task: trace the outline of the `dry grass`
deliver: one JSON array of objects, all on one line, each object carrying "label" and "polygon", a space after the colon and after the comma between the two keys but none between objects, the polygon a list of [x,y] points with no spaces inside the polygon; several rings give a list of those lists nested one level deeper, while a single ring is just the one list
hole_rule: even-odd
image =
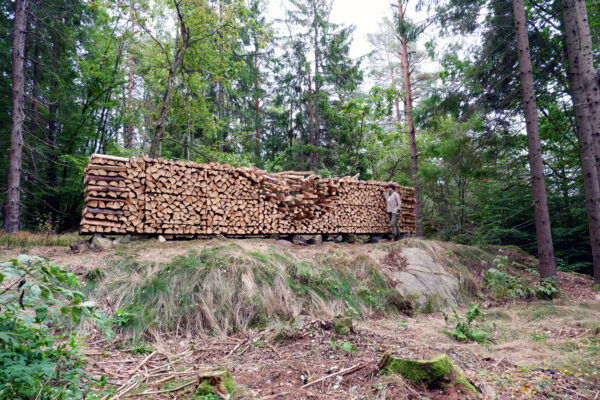
[{"label": "dry grass", "polygon": [[72,243],[83,238],[76,233],[57,234],[51,233],[34,233],[26,231],[20,231],[18,232],[9,234],[5,233],[0,233],[0,249],[13,249],[17,248],[26,249],[34,247],[67,246]]},{"label": "dry grass", "polygon": [[247,251],[234,243],[197,251],[191,250],[164,263],[144,263],[125,255],[104,272],[102,279],[96,282],[92,297],[106,304],[108,314],[113,314],[118,310],[131,316],[129,321],[122,323],[124,330],[139,334],[149,335],[167,332],[187,333],[202,332],[219,335],[227,335],[278,320],[287,320],[300,314],[331,316],[342,314],[360,317],[380,313],[397,313],[391,294],[395,292],[389,287],[372,260],[364,256],[350,258],[330,255],[319,257],[312,262],[301,261],[279,248],[273,246],[262,251]]}]

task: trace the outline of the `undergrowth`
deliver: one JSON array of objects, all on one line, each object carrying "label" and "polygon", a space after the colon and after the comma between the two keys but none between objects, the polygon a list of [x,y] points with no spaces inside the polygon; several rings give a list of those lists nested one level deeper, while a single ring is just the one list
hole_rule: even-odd
[{"label": "undergrowth", "polygon": [[76,233],[61,234],[47,233],[35,233],[23,231],[12,233],[0,233],[0,248],[8,249],[17,248],[22,248],[26,249],[31,247],[44,246],[67,246],[78,240],[83,238]]},{"label": "undergrowth", "polygon": [[529,298],[536,297],[543,300],[551,300],[558,296],[560,292],[555,278],[546,278],[532,284],[531,278],[523,274],[523,272],[534,276],[539,273],[530,265],[524,265],[518,262],[514,261],[509,264],[508,257],[504,255],[501,248],[494,260],[495,267],[487,270],[484,274],[484,279],[487,289],[493,297],[499,300],[514,300],[518,298]]},{"label": "undergrowth", "polygon": [[[76,338],[75,327],[84,319],[90,319],[105,327],[105,318],[94,310],[94,303],[85,300],[85,296],[79,290],[79,284],[74,274],[66,272],[59,267],[37,257],[18,256],[19,258],[0,265],[0,399],[90,399],[99,398],[100,393],[94,390],[94,382],[85,376],[80,350],[80,340]],[[101,386],[106,380],[95,383]]]},{"label": "undergrowth", "polygon": [[228,334],[251,327],[264,326],[270,321],[288,320],[298,314],[366,316],[376,313],[397,313],[404,304],[397,291],[390,288],[374,262],[366,256],[349,257],[328,255],[311,262],[301,262],[274,247],[262,252],[257,251],[246,253],[235,244],[186,253],[164,264],[144,264],[127,257],[113,264],[110,270],[93,283],[93,296],[98,299],[110,298],[116,311],[112,319],[115,329],[138,335],[150,335],[154,332],[190,331],[217,334]]},{"label": "undergrowth", "polygon": [[480,304],[472,304],[467,310],[464,318],[459,315],[456,309],[452,305],[453,318],[443,312],[444,318],[447,326],[454,324],[454,330],[444,330],[441,332],[454,339],[460,341],[473,341],[482,344],[488,343],[490,334],[488,331],[472,325],[475,320],[484,316],[483,312]]}]

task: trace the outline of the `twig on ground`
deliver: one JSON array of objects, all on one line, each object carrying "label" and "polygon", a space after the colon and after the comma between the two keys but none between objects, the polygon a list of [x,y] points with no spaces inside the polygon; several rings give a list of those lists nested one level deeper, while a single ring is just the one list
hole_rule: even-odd
[{"label": "twig on ground", "polygon": [[166,382],[175,378],[177,376],[175,375],[171,375],[154,382],[151,383],[154,385],[158,385]]},{"label": "twig on ground", "polygon": [[138,395],[139,395],[160,394],[179,390],[198,382],[195,380],[193,380],[189,382],[174,388],[157,391],[153,391],[147,392],[138,393]]},{"label": "twig on ground", "polygon": [[281,354],[274,348],[275,347],[269,344],[267,344],[267,347],[273,351],[278,357],[279,358],[281,358]]},{"label": "twig on ground", "polygon": [[311,386],[317,383],[338,375],[346,375],[357,371],[367,366],[367,363],[361,363],[356,365],[325,376],[314,381],[308,383],[300,387],[302,388],[306,388]]},{"label": "twig on ground", "polygon": [[189,354],[182,356],[188,352],[188,351],[180,354],[182,355],[177,356],[178,358],[166,364],[161,365],[152,369],[148,371],[150,373],[158,371],[160,371],[171,365],[181,361],[193,355],[193,353],[190,349]]},{"label": "twig on ground", "polygon": [[595,395],[593,400],[598,400],[598,399],[600,395],[600,390],[598,391],[597,391]]},{"label": "twig on ground", "polygon": [[560,385],[556,385],[557,387],[570,392],[581,397],[585,399],[589,399],[589,396],[587,396],[576,391],[565,387]]},{"label": "twig on ground", "polygon": [[227,355],[227,356],[231,356],[244,342],[245,344],[245,340],[241,342],[236,345]]},{"label": "twig on ground", "polygon": [[130,376],[134,375],[138,370],[144,366],[148,360],[154,356],[157,352],[158,351],[154,351],[150,354],[141,362],[129,373]]}]

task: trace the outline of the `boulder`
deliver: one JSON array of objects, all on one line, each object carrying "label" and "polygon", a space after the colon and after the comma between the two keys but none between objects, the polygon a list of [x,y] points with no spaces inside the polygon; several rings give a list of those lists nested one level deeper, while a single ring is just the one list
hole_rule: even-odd
[{"label": "boulder", "polygon": [[357,240],[357,235],[353,234],[346,234],[342,236],[344,237],[343,238],[344,242],[352,244],[356,242]]},{"label": "boulder", "polygon": [[113,241],[113,244],[117,245],[120,244],[126,244],[131,242],[132,240],[132,236],[129,234],[127,234],[127,235],[119,237]]},{"label": "boulder", "polygon": [[309,239],[308,243],[312,245],[319,245],[323,243],[323,236],[319,234],[315,235],[314,235]]},{"label": "boulder", "polygon": [[453,364],[449,357],[445,354],[441,354],[430,360],[411,360],[394,357],[390,350],[383,355],[378,364],[381,373],[385,375],[395,374],[399,374],[416,384],[426,384],[431,388],[436,388],[443,389],[447,395],[453,394],[452,398],[459,398],[470,399],[474,397],[480,398],[478,391],[468,380],[460,369]]},{"label": "boulder", "polygon": [[167,240],[164,236],[160,235],[159,235],[157,239],[159,243],[160,242],[163,243],[167,241]]},{"label": "boulder", "polygon": [[293,235],[291,239],[292,243],[298,245],[307,245],[307,242],[305,238],[301,235]]},{"label": "boulder", "polygon": [[113,240],[110,239],[105,237],[100,234],[95,234],[92,239],[90,245],[90,249],[94,251],[102,251],[112,247],[113,245]]},{"label": "boulder", "polygon": [[405,298],[411,300],[416,309],[426,312],[435,312],[449,305],[457,306],[462,297],[459,279],[431,256],[428,252],[420,248],[401,248],[401,252],[394,257],[404,257],[402,264],[406,266],[401,269],[394,269],[388,272],[389,278],[395,282],[394,288]]}]

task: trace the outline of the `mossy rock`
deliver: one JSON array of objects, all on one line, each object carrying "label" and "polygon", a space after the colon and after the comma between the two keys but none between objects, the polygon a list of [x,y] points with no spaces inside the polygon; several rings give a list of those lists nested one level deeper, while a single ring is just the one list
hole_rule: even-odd
[{"label": "mossy rock", "polygon": [[426,384],[431,387],[446,389],[447,388],[452,388],[471,397],[479,397],[477,390],[467,379],[459,368],[455,366],[446,354],[441,354],[430,360],[408,360],[394,357],[389,350],[382,357],[379,363],[380,372],[386,375],[395,374],[399,374],[416,384]]},{"label": "mossy rock", "polygon": [[235,395],[237,391],[238,387],[230,372],[224,369],[207,369],[205,370],[200,370],[198,374],[199,384],[196,390],[196,394],[201,396],[204,395],[214,394],[223,395]]},{"label": "mossy rock", "polygon": [[334,328],[335,332],[340,335],[346,335],[344,336],[350,335],[353,331],[352,319],[347,317],[339,317],[341,318],[336,318]]}]

